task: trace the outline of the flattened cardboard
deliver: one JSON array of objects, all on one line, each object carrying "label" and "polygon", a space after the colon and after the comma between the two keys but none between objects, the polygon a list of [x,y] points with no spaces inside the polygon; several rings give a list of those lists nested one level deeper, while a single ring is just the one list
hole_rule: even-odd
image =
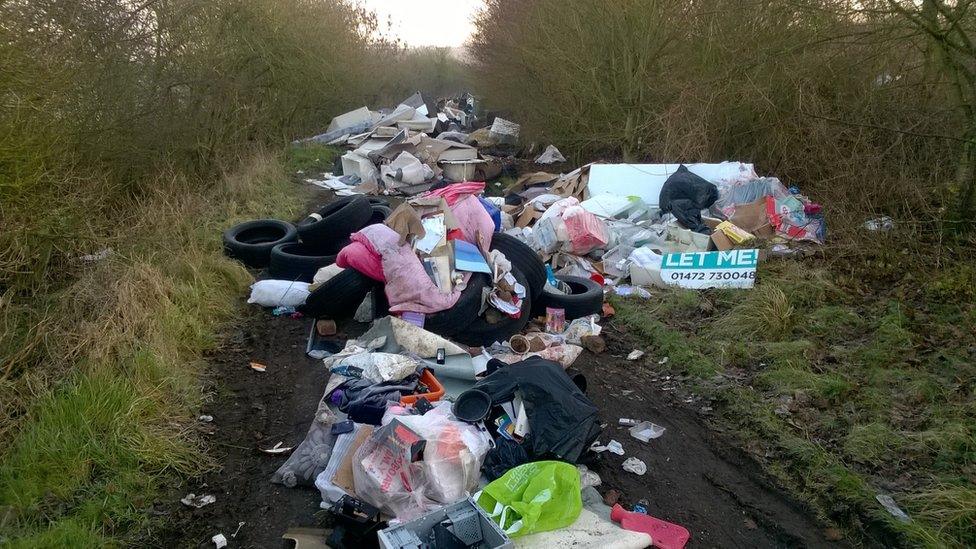
[{"label": "flattened cardboard", "polygon": [[333,480],[333,484],[342,489],[352,496],[357,497],[355,490],[352,465],[355,454],[367,439],[372,435],[374,428],[371,426],[363,426],[360,430],[357,436],[337,471]]}]

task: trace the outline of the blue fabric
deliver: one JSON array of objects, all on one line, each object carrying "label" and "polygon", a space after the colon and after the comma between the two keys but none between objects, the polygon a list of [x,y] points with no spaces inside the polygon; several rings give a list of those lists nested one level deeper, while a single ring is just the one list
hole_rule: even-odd
[{"label": "blue fabric", "polygon": [[480,196],[479,200],[490,216],[495,226],[495,232],[501,232],[501,210],[491,202]]}]

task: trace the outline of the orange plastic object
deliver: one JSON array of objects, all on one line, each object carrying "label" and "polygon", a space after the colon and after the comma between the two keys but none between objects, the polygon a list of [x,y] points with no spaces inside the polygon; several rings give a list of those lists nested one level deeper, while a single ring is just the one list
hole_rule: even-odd
[{"label": "orange plastic object", "polygon": [[444,388],[433,374],[431,370],[427,368],[420,377],[421,382],[429,388],[430,392],[426,393],[402,396],[401,400],[401,404],[414,404],[419,398],[424,397],[430,402],[435,402],[440,400],[445,393]]}]

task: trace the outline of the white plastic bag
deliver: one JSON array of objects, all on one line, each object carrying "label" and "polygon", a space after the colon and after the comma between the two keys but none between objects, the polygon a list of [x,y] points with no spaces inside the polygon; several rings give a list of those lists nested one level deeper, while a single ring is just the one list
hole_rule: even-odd
[{"label": "white plastic bag", "polygon": [[[491,442],[487,434],[468,424],[457,420],[452,416],[450,402],[438,402],[425,415],[397,415],[398,408],[390,408],[383,417],[382,424],[357,452],[353,460],[353,469],[356,492],[359,497],[403,521],[411,520],[442,504],[452,503],[463,498],[474,490],[480,477],[480,468]],[[423,461],[411,462],[411,441],[425,440]]]},{"label": "white plastic bag", "polygon": [[251,287],[251,294],[248,300],[249,304],[258,304],[265,307],[276,307],[280,306],[295,307],[304,304],[309,294],[309,283],[283,280],[264,280],[254,283]]}]

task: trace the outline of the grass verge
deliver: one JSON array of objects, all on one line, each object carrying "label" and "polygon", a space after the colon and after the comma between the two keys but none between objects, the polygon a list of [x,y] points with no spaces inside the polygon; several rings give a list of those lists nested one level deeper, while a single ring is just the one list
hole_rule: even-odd
[{"label": "grass verge", "polygon": [[[689,376],[691,389],[715,400],[716,421],[733,427],[743,446],[753,452],[766,468],[817,508],[823,516],[846,527],[853,539],[889,545],[968,547],[976,545],[976,402],[972,388],[976,379],[976,308],[973,294],[976,283],[972,264],[958,263],[925,278],[908,276],[895,285],[871,287],[871,281],[837,273],[815,261],[790,259],[760,264],[760,283],[751,291],[706,291],[658,290],[650,300],[615,299],[619,320],[659,356],[670,357],[663,367]],[[902,523],[883,509],[874,496],[890,494],[912,519]]]},{"label": "grass verge", "polygon": [[281,159],[261,152],[245,159],[237,170],[224,175],[218,183],[207,187],[176,177],[157,181],[156,190],[120,211],[116,230],[104,238],[112,243],[113,254],[80,270],[74,279],[53,293],[35,296],[36,307],[25,307],[6,297],[0,311],[4,326],[31,331],[4,335],[15,341],[40,342],[31,351],[37,366],[2,378],[3,397],[20,402],[23,411],[12,416],[4,437],[9,440],[0,460],[0,545],[15,547],[95,547],[123,545],[145,535],[150,524],[147,512],[164,481],[173,474],[195,474],[210,464],[191,433],[193,412],[200,403],[199,379],[204,352],[216,347],[218,328],[233,318],[253,277],[240,265],[221,256],[220,231],[234,223],[258,217],[294,218],[305,201],[300,187],[288,182]]}]

